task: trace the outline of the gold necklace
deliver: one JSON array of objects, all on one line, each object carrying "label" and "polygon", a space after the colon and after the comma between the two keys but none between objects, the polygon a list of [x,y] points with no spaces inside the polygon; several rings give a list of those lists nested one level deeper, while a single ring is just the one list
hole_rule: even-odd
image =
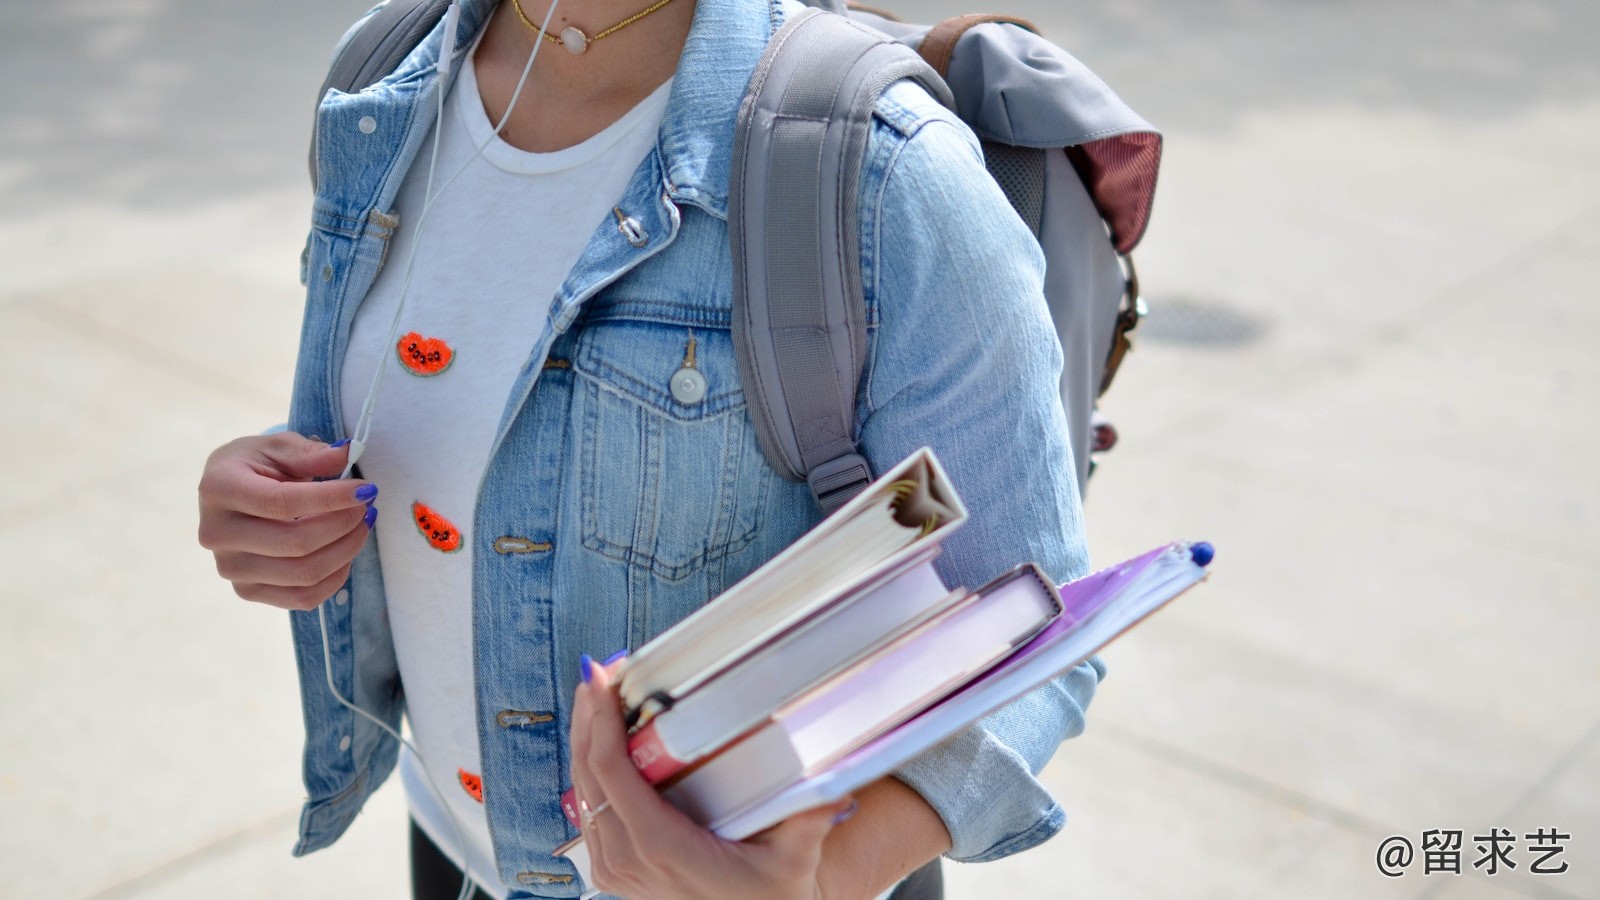
[{"label": "gold necklace", "polygon": [[522,8],[519,0],[513,0],[514,9],[524,25],[546,40],[564,47],[574,54],[583,54],[592,42],[602,39],[646,17],[667,5],[672,0],[658,0],[648,7],[599,32],[591,37],[575,26],[567,26],[557,35],[552,35],[530,20]]}]

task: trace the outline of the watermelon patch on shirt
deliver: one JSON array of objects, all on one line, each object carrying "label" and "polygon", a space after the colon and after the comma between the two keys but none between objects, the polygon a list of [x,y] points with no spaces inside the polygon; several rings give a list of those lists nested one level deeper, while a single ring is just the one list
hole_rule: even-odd
[{"label": "watermelon patch on shirt", "polygon": [[458,770],[458,780],[464,790],[480,804],[484,802],[481,776],[473,774],[463,768]]},{"label": "watermelon patch on shirt", "polygon": [[454,524],[421,502],[413,502],[411,509],[413,520],[421,534],[433,548],[445,553],[453,553],[459,550],[462,544],[461,534]]},{"label": "watermelon patch on shirt", "polygon": [[408,332],[396,343],[396,352],[400,363],[407,371],[420,377],[432,377],[440,374],[450,367],[455,357],[455,351],[442,339],[424,336],[417,332]]}]

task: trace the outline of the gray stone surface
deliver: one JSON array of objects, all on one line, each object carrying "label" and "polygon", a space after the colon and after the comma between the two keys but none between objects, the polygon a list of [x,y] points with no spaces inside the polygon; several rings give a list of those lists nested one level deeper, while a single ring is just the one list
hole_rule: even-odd
[{"label": "gray stone surface", "polygon": [[[1600,468],[1596,467],[1600,251],[1600,7],[1587,0],[1185,4],[1167,0],[1067,5],[1019,0],[1008,5],[1075,50],[1169,136],[1154,226],[1138,258],[1154,315],[1105,406],[1125,438],[1091,485],[1091,545],[1104,562],[1179,535],[1211,538],[1220,550],[1212,581],[1114,647],[1087,734],[1065,746],[1045,774],[1071,817],[1065,833],[1040,849],[990,865],[948,867],[951,898],[1600,897],[1600,588]],[[0,536],[0,809],[0,898],[404,897],[404,799],[389,785],[338,846],[302,861],[289,858],[298,800],[298,710],[283,615],[238,602],[194,543],[194,481],[211,447],[282,420],[301,300],[296,265],[307,210],[303,157],[310,102],[330,44],[363,3],[214,4],[188,0],[0,5],[0,72],[14,87],[0,103],[0,331],[7,336]],[[1373,864],[1379,841],[1432,828],[1464,830],[1463,874],[1383,878]],[[1473,834],[1511,828],[1519,869],[1492,877],[1474,868]],[[1563,875],[1533,875],[1526,834],[1553,827],[1569,834]],[[973,8],[964,0],[897,5],[923,19]]]}]

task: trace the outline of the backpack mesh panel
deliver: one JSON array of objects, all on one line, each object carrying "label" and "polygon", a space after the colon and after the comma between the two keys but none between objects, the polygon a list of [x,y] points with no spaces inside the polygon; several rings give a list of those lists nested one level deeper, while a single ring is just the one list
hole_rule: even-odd
[{"label": "backpack mesh panel", "polygon": [[1044,196],[1045,168],[1045,150],[984,141],[982,146],[988,170],[1001,187],[1010,203],[1035,236],[1040,236]]}]

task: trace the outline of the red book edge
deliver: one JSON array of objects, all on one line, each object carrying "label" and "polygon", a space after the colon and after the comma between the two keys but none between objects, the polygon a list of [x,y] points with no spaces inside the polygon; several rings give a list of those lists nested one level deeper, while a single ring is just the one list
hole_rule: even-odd
[{"label": "red book edge", "polygon": [[662,741],[657,730],[657,722],[652,720],[636,730],[628,739],[628,753],[635,767],[650,784],[657,785],[675,776],[689,765],[688,761],[678,759],[669,752]]},{"label": "red book edge", "polygon": [[[635,767],[650,785],[659,785],[685,770],[690,764],[673,756],[667,751],[656,730],[654,721],[640,728],[630,736],[628,743],[629,756]],[[582,828],[574,790],[570,788],[560,796],[561,809],[568,821],[576,828]]]},{"label": "red book edge", "polygon": [[570,788],[560,796],[560,804],[562,812],[573,827],[581,829],[581,824],[576,806],[575,788]]}]

